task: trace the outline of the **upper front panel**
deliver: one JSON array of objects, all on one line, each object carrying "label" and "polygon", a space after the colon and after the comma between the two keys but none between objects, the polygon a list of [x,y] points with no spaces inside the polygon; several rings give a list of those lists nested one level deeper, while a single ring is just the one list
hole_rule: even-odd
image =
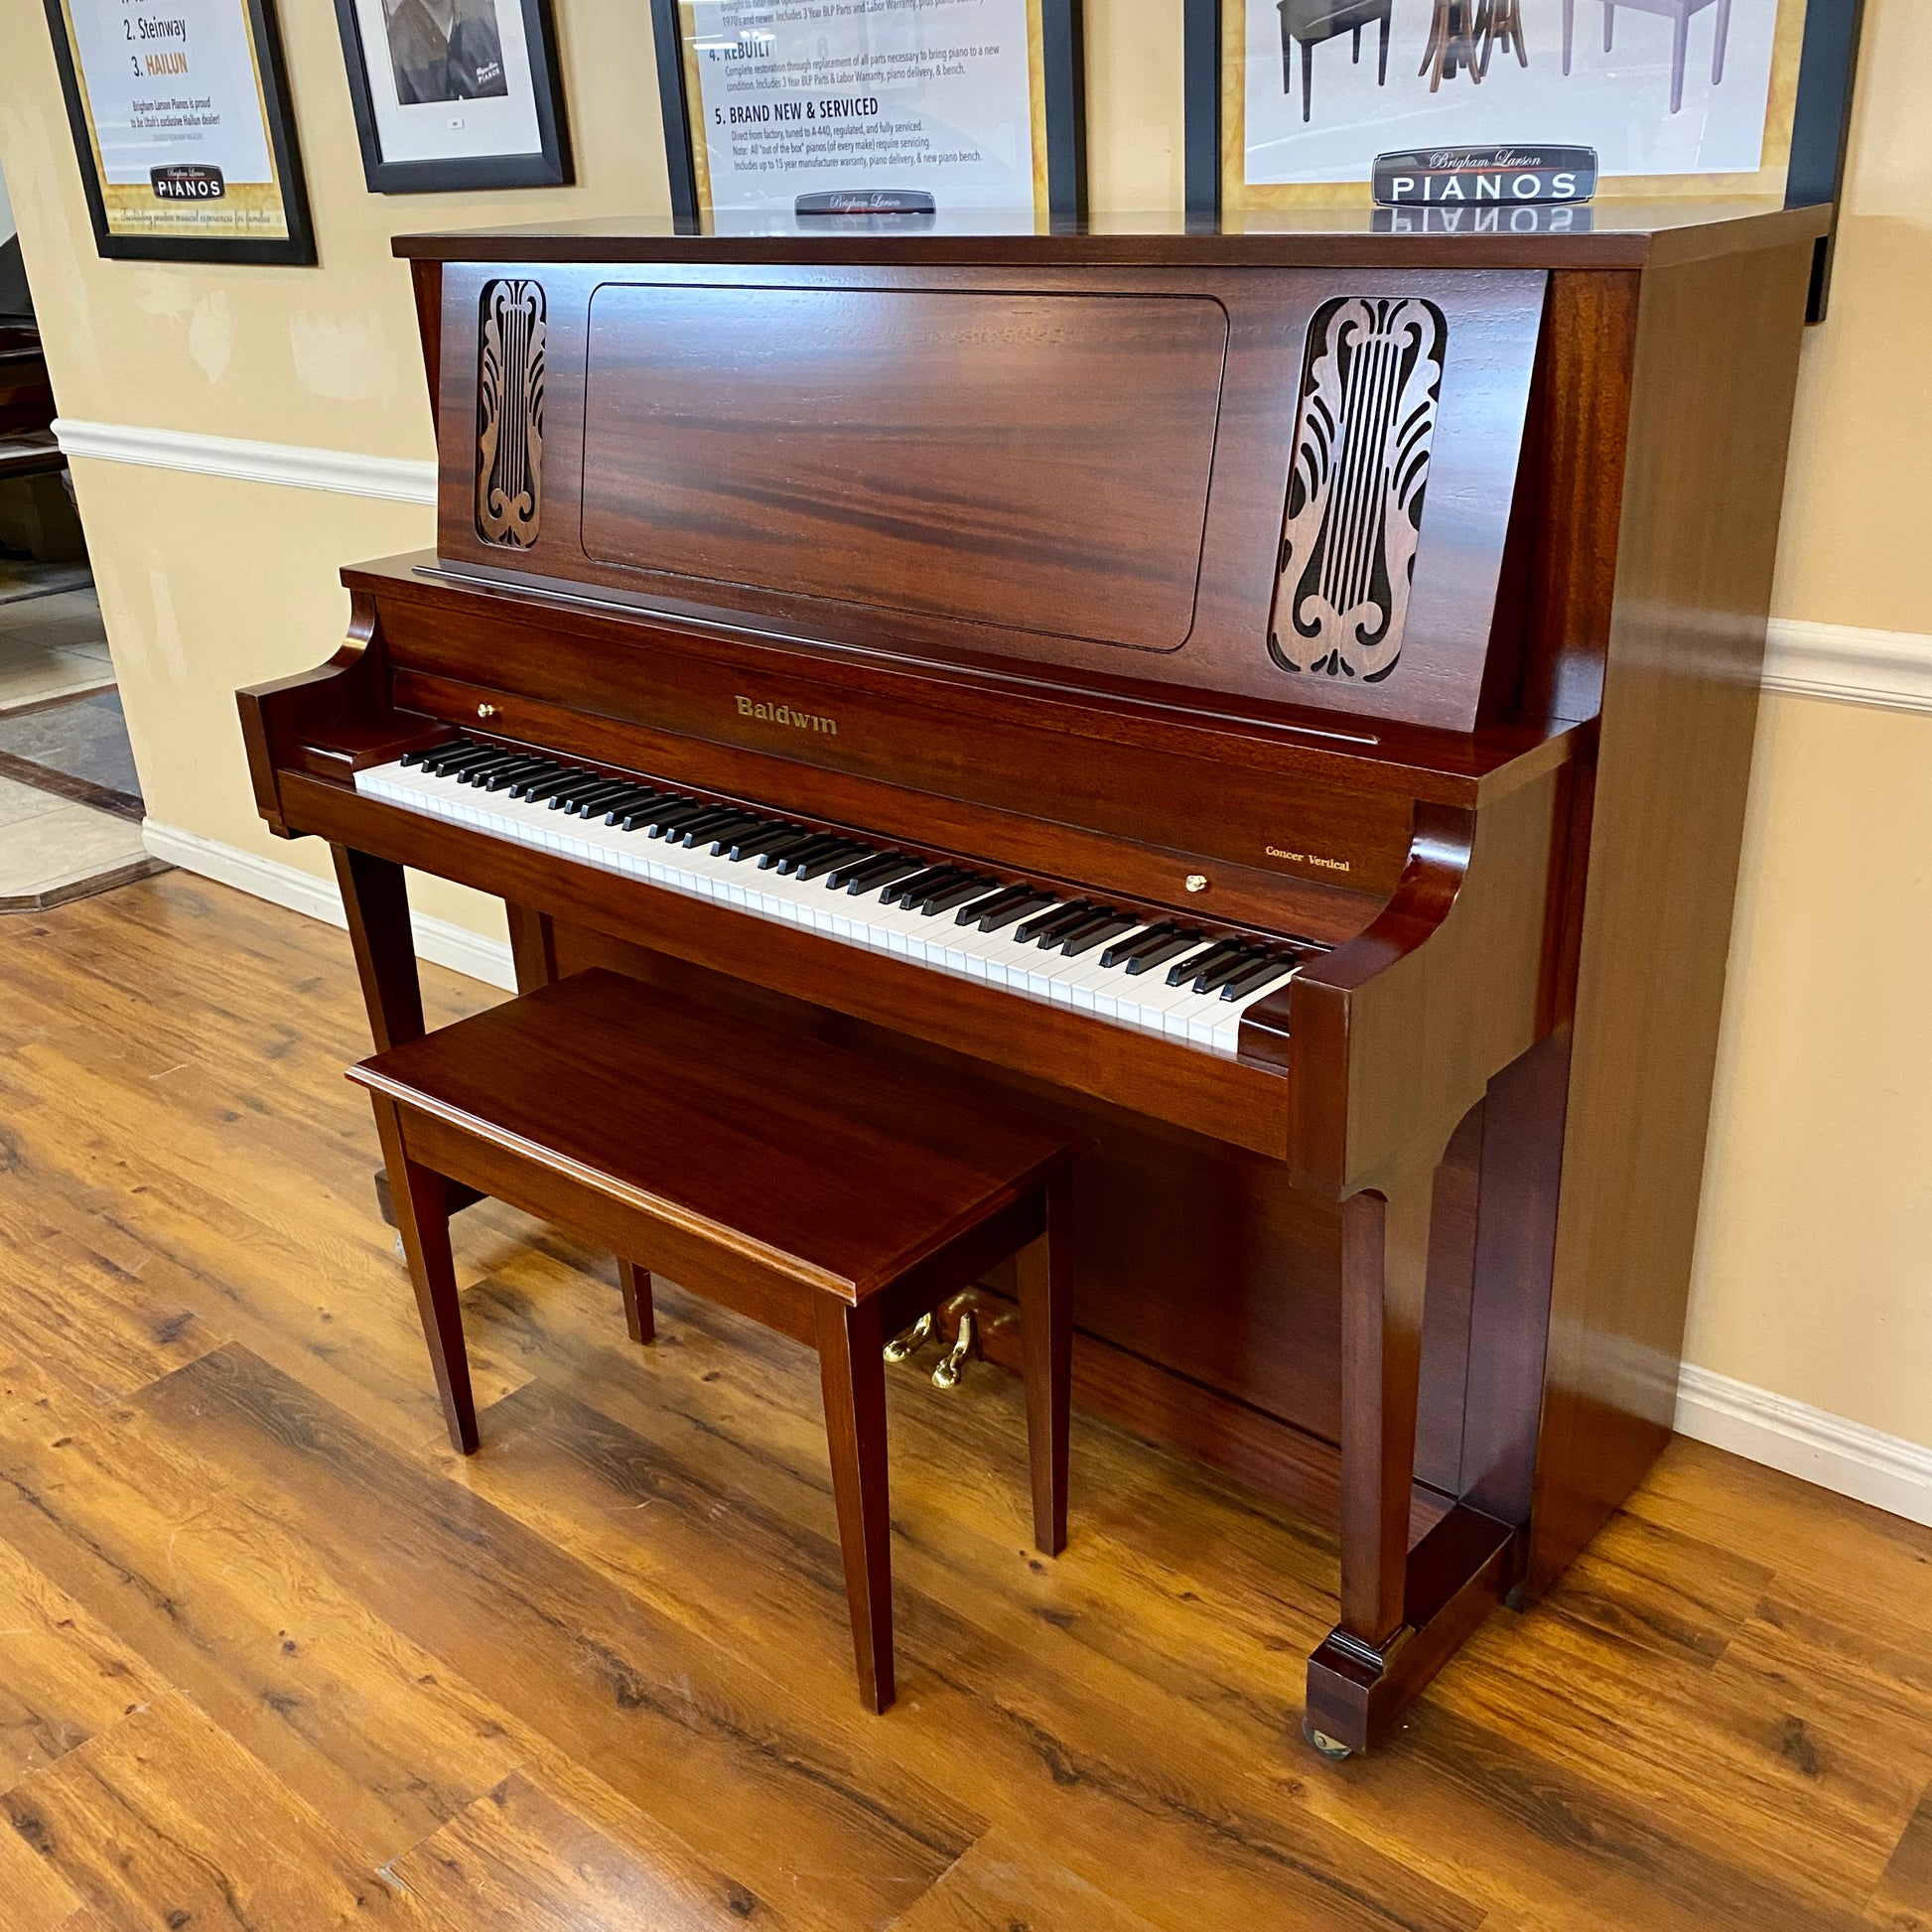
[{"label": "upper front panel", "polygon": [[917,656],[1019,659],[1067,680],[1095,672],[1249,698],[1464,729],[1475,723],[1495,619],[1546,283],[1541,271],[917,269],[894,265],[759,268],[698,264],[451,266],[445,272],[441,373],[442,560],[764,629]]},{"label": "upper front panel", "polygon": [[581,532],[585,556],[688,598],[697,584],[725,600],[748,588],[1157,650],[1181,646],[1191,628],[1227,336],[1226,316],[1213,300],[871,289],[687,287],[630,281],[600,286],[590,299]]}]

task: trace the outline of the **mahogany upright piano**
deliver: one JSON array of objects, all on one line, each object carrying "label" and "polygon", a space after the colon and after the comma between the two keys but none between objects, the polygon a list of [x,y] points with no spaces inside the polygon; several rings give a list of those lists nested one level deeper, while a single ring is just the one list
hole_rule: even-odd
[{"label": "mahogany upright piano", "polygon": [[[1643,1473],[1670,1433],[1786,451],[1818,211],[1682,207],[1527,221],[1514,209],[1455,234],[1379,233],[1366,211],[1237,229],[709,236],[631,221],[407,239],[440,441],[437,550],[348,569],[350,636],[328,666],[240,695],[255,791],[271,828],[333,845],[377,1045],[422,1030],[403,867],[460,880],[505,900],[522,985],[598,962],[917,1065],[968,1067],[1100,1142],[1076,1186],[1076,1399],[1340,1525],[1339,1620],[1310,1661],[1307,1728],[1326,1750],[1368,1749],[1494,1604],[1544,1591]],[[997,1358],[1009,1281],[975,1290]]]}]

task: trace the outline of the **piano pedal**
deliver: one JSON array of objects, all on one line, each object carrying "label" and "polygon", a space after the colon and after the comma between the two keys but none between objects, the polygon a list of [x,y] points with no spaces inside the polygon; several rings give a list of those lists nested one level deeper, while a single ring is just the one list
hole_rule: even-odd
[{"label": "piano pedal", "polygon": [[950,1348],[931,1373],[931,1379],[934,1386],[942,1390],[952,1390],[960,1385],[974,1344],[975,1320],[971,1309],[960,1312],[957,1336]]},{"label": "piano pedal", "polygon": [[915,1322],[887,1341],[883,1350],[885,1362],[898,1365],[913,1356],[931,1335],[933,1328],[933,1315],[929,1311],[919,1316]]}]

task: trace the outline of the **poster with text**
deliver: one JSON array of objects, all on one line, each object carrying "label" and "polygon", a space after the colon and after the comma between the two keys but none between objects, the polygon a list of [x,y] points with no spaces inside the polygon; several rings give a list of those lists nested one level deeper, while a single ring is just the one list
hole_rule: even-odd
[{"label": "poster with text", "polygon": [[277,242],[290,239],[291,227],[262,71],[262,56],[247,0],[165,0],[165,4],[134,4],[129,0],[61,0],[56,32],[66,34],[64,72],[79,138],[84,126],[102,222],[108,235]]},{"label": "poster with text", "polygon": [[1229,207],[1269,207],[1331,197],[1334,185],[1367,184],[1377,153],[1482,146],[1573,145],[1597,151],[1601,196],[1783,194],[1806,0],[1383,0],[1338,9],[1330,0],[1237,0],[1225,14],[1224,108],[1242,132],[1228,150],[1242,177],[1223,184]]},{"label": "poster with text", "polygon": [[702,206],[722,225],[752,225],[833,207],[961,210],[1031,217],[1045,207],[1037,0],[698,0],[686,6],[685,53]]}]

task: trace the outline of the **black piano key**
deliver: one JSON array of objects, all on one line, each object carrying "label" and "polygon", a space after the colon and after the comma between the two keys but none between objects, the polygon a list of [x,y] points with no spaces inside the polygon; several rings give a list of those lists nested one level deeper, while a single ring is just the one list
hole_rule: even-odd
[{"label": "black piano key", "polygon": [[1265,957],[1233,978],[1223,981],[1219,991],[1223,1001],[1232,1001],[1258,991],[1292,973],[1300,963],[1300,956],[1292,953],[1275,953]]},{"label": "black piano key", "polygon": [[567,814],[581,815],[588,818],[601,815],[608,807],[609,802],[626,794],[631,788],[629,780],[610,780],[602,784],[572,793],[567,800],[565,807]]},{"label": "black piano key", "polygon": [[606,774],[579,768],[574,770],[566,783],[549,795],[548,808],[556,811],[573,803],[576,797],[611,782]]},{"label": "black piano key", "polygon": [[606,825],[615,825],[628,815],[660,801],[664,795],[645,785],[634,785],[615,799],[607,800],[604,808]]},{"label": "black piano key", "polygon": [[551,791],[572,781],[576,774],[570,767],[558,766],[551,771],[537,774],[528,779],[515,782],[508,788],[513,799],[537,801],[547,797]]},{"label": "black piano key", "polygon": [[840,880],[844,881],[844,890],[851,896],[868,895],[923,869],[924,861],[899,853],[891,853],[848,870],[835,871],[826,883],[834,890],[838,890]]},{"label": "black piano key", "polygon": [[1115,908],[1103,906],[1091,906],[1083,916],[1074,920],[1056,923],[1050,931],[1041,935],[1037,942],[1043,950],[1050,951],[1060,949],[1068,942],[1104,925],[1116,916]]},{"label": "black piano key", "polygon": [[961,922],[971,919],[984,932],[992,932],[1039,910],[1060,903],[1053,895],[1020,887],[1011,893],[968,908],[961,916]]},{"label": "black piano key", "polygon": [[1197,930],[1175,927],[1160,943],[1145,950],[1136,948],[1126,962],[1126,970],[1130,976],[1139,976],[1160,966],[1176,955],[1197,948],[1206,936]]},{"label": "black piano key", "polygon": [[824,854],[835,856],[847,848],[850,842],[843,834],[823,833],[801,844],[789,847],[776,858],[773,869],[781,876],[790,876],[805,862]]},{"label": "black piano key", "polygon": [[[1019,916],[1028,901],[1039,897],[1030,887],[1020,886],[1005,889],[989,897],[977,901],[959,910],[956,915],[956,922],[962,925],[992,917],[996,918],[1011,907],[1015,916]],[[982,923],[981,930],[991,930],[991,927]]]},{"label": "black piano key", "polygon": [[798,828],[784,838],[765,845],[756,861],[759,870],[772,870],[780,860],[808,846],[817,844],[826,835],[808,828]]},{"label": "black piano key", "polygon": [[1240,951],[1212,965],[1198,975],[1192,983],[1192,991],[1197,995],[1206,995],[1216,991],[1228,981],[1246,972],[1260,957],[1260,948],[1243,946]]},{"label": "black piano key", "polygon": [[505,789],[514,783],[544,775],[556,768],[551,760],[534,756],[504,766],[499,766],[478,781],[483,789],[493,792]]},{"label": "black piano key", "polygon": [[1080,923],[1100,909],[1089,901],[1082,900],[1068,901],[1061,900],[1021,922],[1015,929],[1013,937],[1017,943],[1047,944],[1067,928]]},{"label": "black piano key", "polygon": [[1166,939],[1180,930],[1171,922],[1157,922],[1106,947],[1099,963],[1105,968],[1113,969],[1125,965],[1132,959],[1159,946]]},{"label": "black piano key", "polygon": [[684,840],[686,844],[707,846],[713,856],[723,855],[735,839],[768,823],[762,814],[746,809],[735,813],[730,818],[714,823]]},{"label": "black piano key", "polygon": [[925,916],[934,916],[959,906],[965,901],[982,899],[999,887],[997,879],[981,875],[968,875],[963,878],[943,886],[936,891],[908,902],[910,908]]},{"label": "black piano key", "polygon": [[790,875],[802,881],[809,881],[829,873],[834,867],[853,865],[877,850],[857,841],[846,840],[833,850],[822,850],[805,860],[793,862],[790,867]]},{"label": "black piano key", "polygon": [[721,832],[734,825],[743,815],[743,807],[720,805],[714,802],[710,809],[683,819],[669,836],[671,844],[693,847],[701,838],[708,838],[714,830]]},{"label": "black piano key", "polygon": [[619,828],[625,831],[650,830],[658,824],[664,813],[687,802],[679,793],[660,793],[631,807],[623,809]]},{"label": "black piano key", "polygon": [[523,762],[528,755],[506,748],[499,748],[486,757],[468,762],[452,774],[462,783],[476,784],[490,773]]},{"label": "black piano key", "polygon": [[942,865],[928,865],[924,870],[898,880],[886,887],[880,896],[882,904],[908,903],[914,896],[925,891],[935,889],[957,875],[959,868]]},{"label": "black piano key", "polygon": [[692,799],[680,796],[654,813],[650,834],[653,838],[667,838],[686,823],[715,809],[715,801]]},{"label": "black piano key", "polygon": [[1242,942],[1230,938],[1213,943],[1181,960],[1170,968],[1166,983],[1171,987],[1177,987],[1198,977],[1212,966],[1243,949]]},{"label": "black piano key", "polygon": [[467,742],[426,759],[423,768],[432,775],[454,775],[471,764],[492,757],[500,748],[471,742]]},{"label": "black piano key", "polygon": [[728,856],[734,863],[754,859],[773,846],[790,842],[801,829],[785,820],[766,820],[761,827],[753,829],[733,839],[728,850]]},{"label": "black piano key", "polygon": [[1062,937],[1058,947],[1067,958],[1080,956],[1109,940],[1136,929],[1142,922],[1132,915],[1116,913]]},{"label": "black piano key", "polygon": [[405,768],[423,765],[430,759],[468,741],[459,739],[440,742],[436,745],[413,750],[402,755],[399,762]]}]

